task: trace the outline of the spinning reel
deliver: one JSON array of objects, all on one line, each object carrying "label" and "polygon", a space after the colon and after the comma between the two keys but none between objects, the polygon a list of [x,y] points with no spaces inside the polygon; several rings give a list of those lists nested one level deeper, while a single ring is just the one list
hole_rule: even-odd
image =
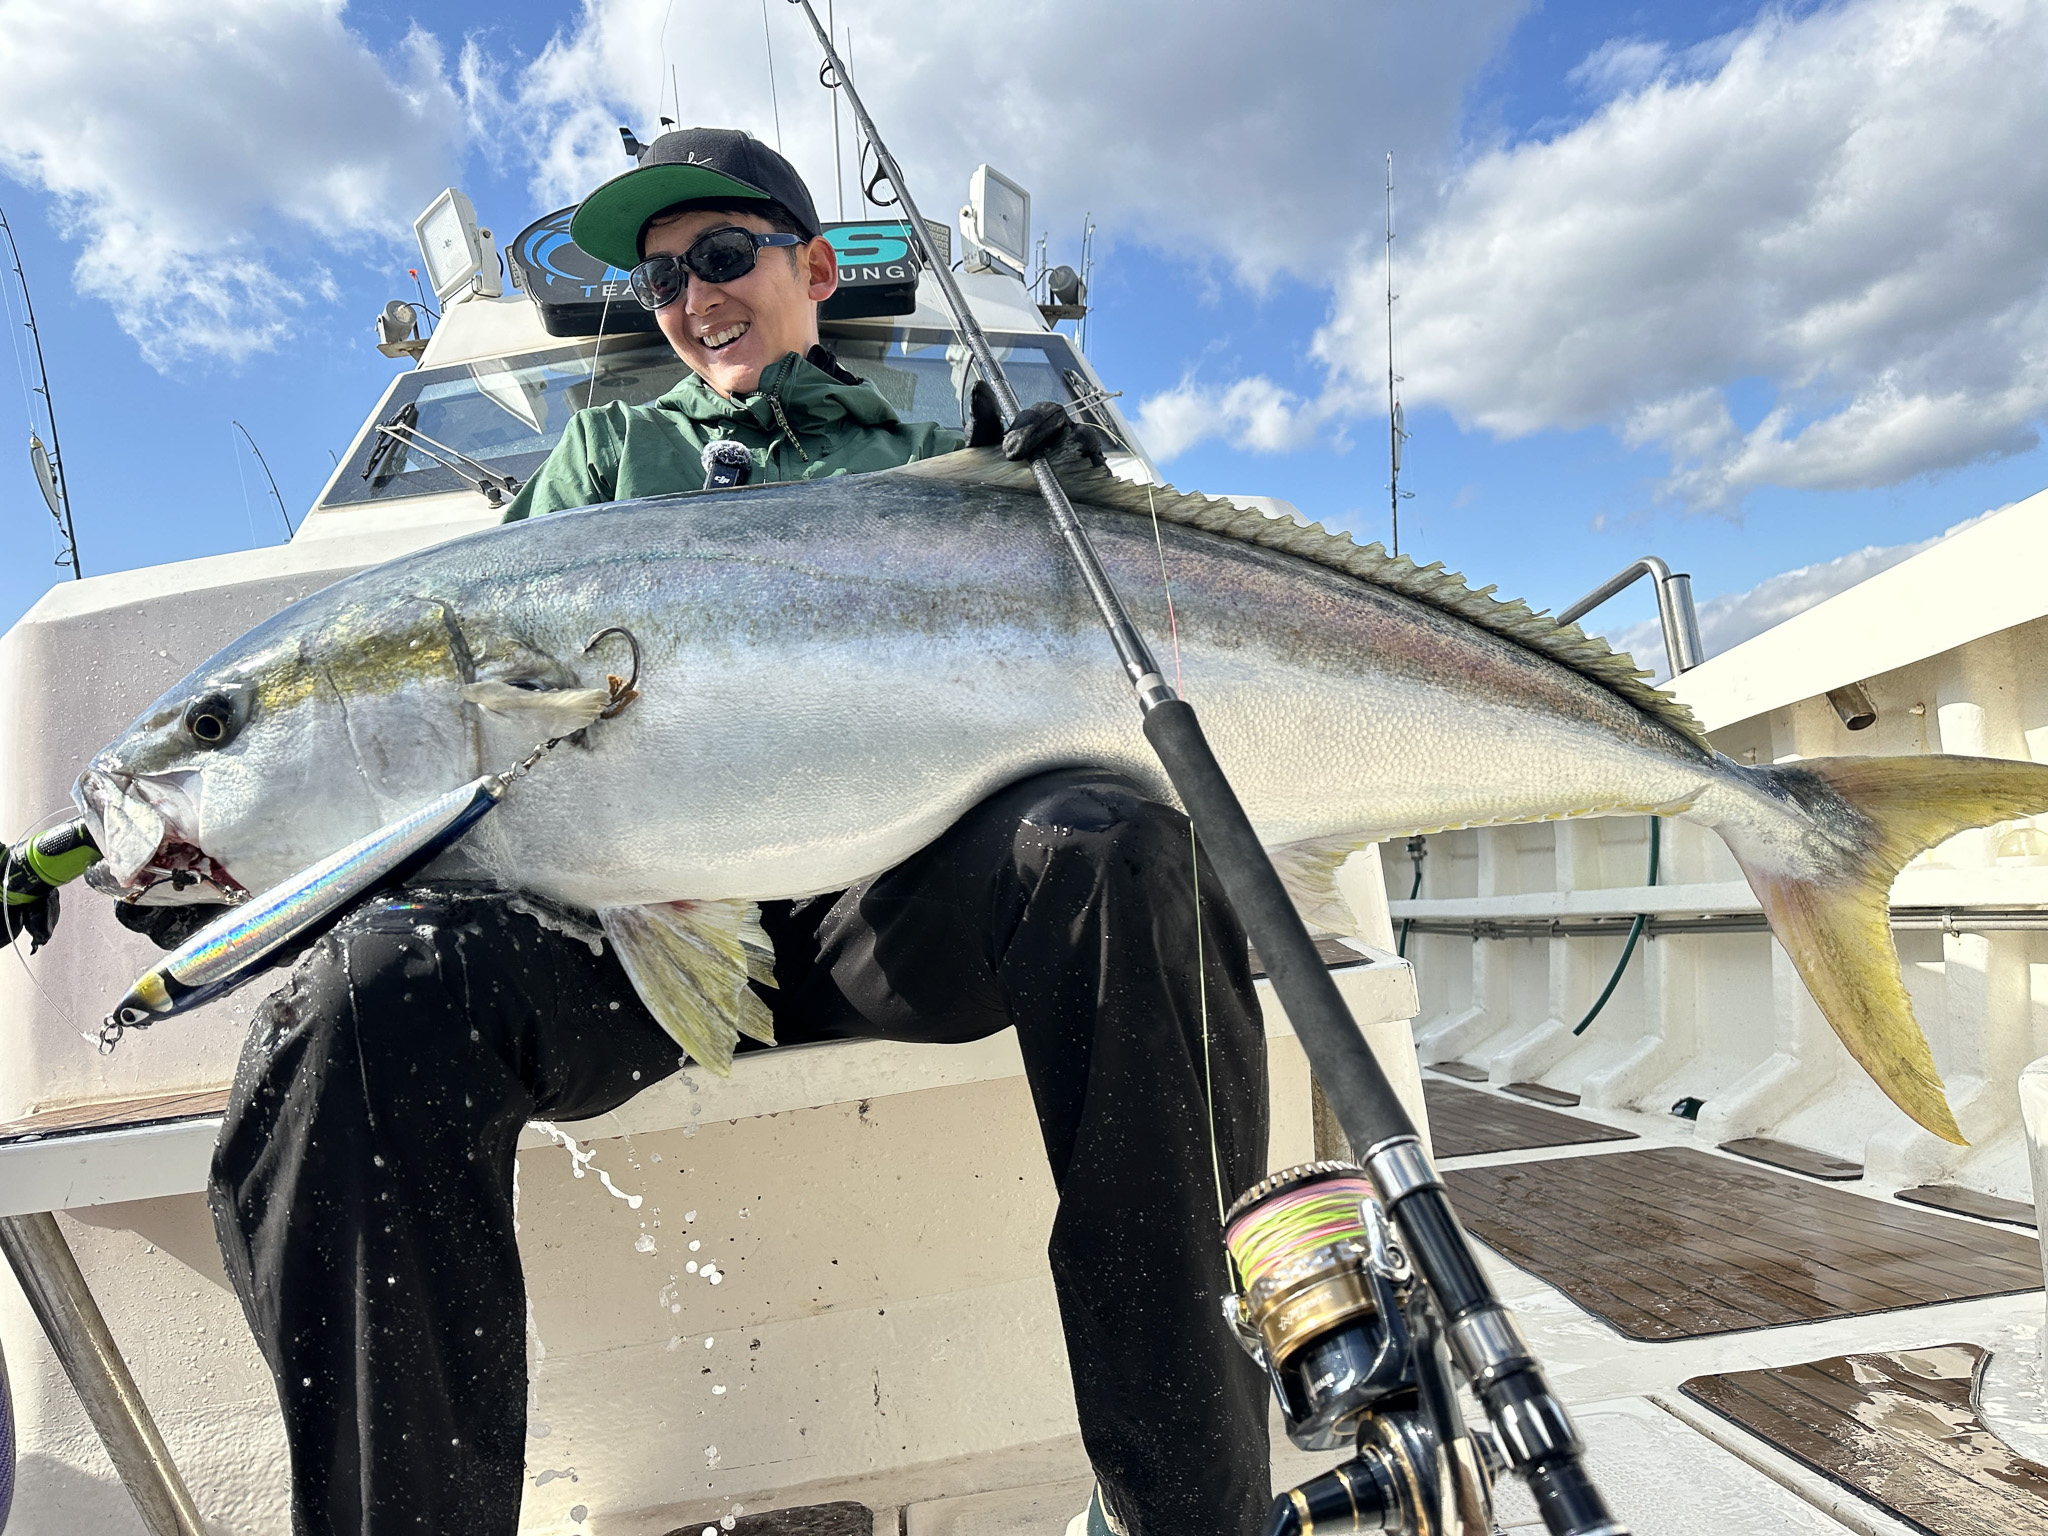
[{"label": "spinning reel", "polygon": [[1391,1232],[1364,1171],[1349,1162],[1320,1161],[1277,1172],[1245,1192],[1225,1216],[1225,1243],[1243,1289],[1224,1300],[1225,1320],[1240,1343],[1265,1371],[1280,1403],[1289,1439],[1304,1451],[1355,1449],[1355,1458],[1276,1499],[1265,1525],[1266,1536],[1306,1536],[1328,1532],[1391,1531],[1413,1536],[1482,1536],[1493,1531],[1491,1478],[1505,1466],[1487,1431],[1468,1429],[1459,1408],[1440,1320]]}]

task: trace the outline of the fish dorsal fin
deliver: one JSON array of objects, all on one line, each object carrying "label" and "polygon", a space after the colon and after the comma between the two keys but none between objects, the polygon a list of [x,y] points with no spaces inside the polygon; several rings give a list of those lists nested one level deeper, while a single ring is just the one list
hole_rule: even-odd
[{"label": "fish dorsal fin", "polygon": [[681,1047],[716,1075],[730,1075],[735,1046],[740,1034],[772,1046],[774,1039],[772,1014],[748,984],[750,979],[774,986],[773,945],[759,925],[759,908],[751,901],[681,901],[599,909],[596,914],[644,1006]]},{"label": "fish dorsal fin", "polygon": [[[1594,682],[1705,750],[1712,750],[1690,707],[1648,681],[1651,675],[1597,636],[1531,609],[1521,600],[1499,601],[1492,586],[1474,588],[1438,563],[1420,567],[1405,556],[1390,556],[1379,543],[1359,547],[1347,534],[1330,532],[1319,525],[1241,508],[1228,500],[1125,480],[1077,460],[1060,464],[1062,481],[1073,500],[1090,506],[1148,516],[1283,552],[1338,570],[1454,616],[1540,654]],[[964,450],[919,461],[884,473],[1036,494],[1036,482],[1029,465],[1007,461],[996,448]]]}]

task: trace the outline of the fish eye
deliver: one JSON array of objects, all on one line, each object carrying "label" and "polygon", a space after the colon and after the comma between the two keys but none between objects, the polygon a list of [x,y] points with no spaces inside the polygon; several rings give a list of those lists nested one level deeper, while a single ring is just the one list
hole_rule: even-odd
[{"label": "fish eye", "polygon": [[210,749],[226,745],[237,729],[237,713],[233,698],[225,692],[213,691],[194,699],[185,709],[183,723],[188,733],[200,747]]}]

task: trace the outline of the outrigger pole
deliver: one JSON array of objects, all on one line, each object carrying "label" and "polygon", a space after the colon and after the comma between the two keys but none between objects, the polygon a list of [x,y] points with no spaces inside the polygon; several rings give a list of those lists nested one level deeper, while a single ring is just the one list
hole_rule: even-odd
[{"label": "outrigger pole", "polygon": [[[1365,1042],[1188,703],[1176,696],[1121,603],[1055,471],[1043,456],[1031,464],[1055,530],[1081,576],[1136,694],[1146,736],[1187,810],[1342,1126],[1442,1316],[1451,1350],[1485,1409],[1510,1466],[1525,1478],[1551,1536],[1627,1536],[1627,1528],[1613,1517],[1583,1467],[1581,1443],[1509,1314],[1484,1275],[1405,1108]],[[963,340],[996,398],[1006,428],[1020,410],[1019,400],[944,258],[937,252],[904,177],[853,85],[810,0],[789,0],[802,7],[831,71],[899,199],[926,270],[937,280]]]}]

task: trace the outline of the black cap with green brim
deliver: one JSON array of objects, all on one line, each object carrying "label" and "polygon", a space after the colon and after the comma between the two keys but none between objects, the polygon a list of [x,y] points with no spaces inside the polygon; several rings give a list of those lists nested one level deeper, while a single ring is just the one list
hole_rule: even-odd
[{"label": "black cap with green brim", "polygon": [[641,239],[649,218],[678,203],[714,199],[774,201],[786,209],[813,239],[821,232],[810,194],[792,166],[779,153],[740,130],[692,128],[661,135],[640,154],[638,167],[602,184],[584,200],[572,217],[570,234],[577,247],[615,268],[628,271],[642,259]]}]

